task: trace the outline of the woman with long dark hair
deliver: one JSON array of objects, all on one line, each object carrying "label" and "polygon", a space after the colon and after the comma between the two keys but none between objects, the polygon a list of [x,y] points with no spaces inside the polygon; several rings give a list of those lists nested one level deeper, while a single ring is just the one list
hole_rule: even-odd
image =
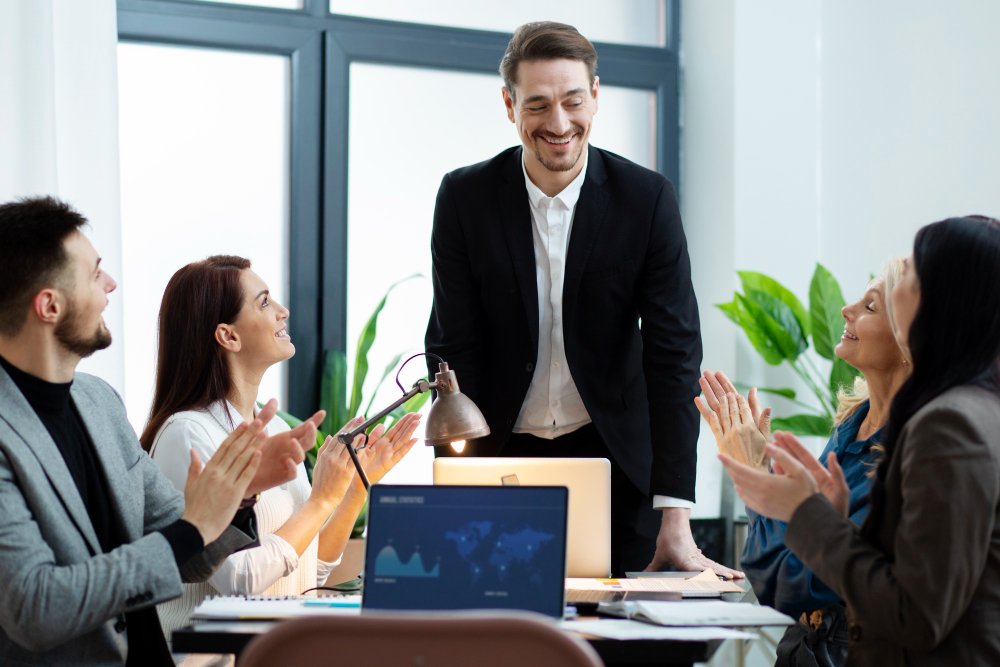
[{"label": "woman with long dark hair", "polygon": [[785,544],[847,602],[849,622],[849,664],[886,665],[1000,664],[1000,442],[1000,222],[979,216],[949,219],[925,226],[916,235],[913,252],[891,297],[900,341],[908,350],[913,372],[892,401],[884,445],[885,451],[872,486],[869,516],[860,530],[845,517],[848,489],[839,470],[823,468],[793,436],[779,433],[768,447],[777,474],[768,474],[720,455],[741,497],[754,511],[789,522]]},{"label": "woman with long dark hair", "polygon": [[[157,372],[152,410],[140,441],[170,480],[183,489],[191,448],[207,460],[226,436],[238,425],[255,417],[260,380],[267,369],[293,356],[295,349],[289,334],[288,311],[273,298],[263,280],[251,268],[247,259],[231,256],[215,256],[179,269],[167,284],[160,310]],[[231,555],[207,583],[186,585],[182,596],[159,606],[160,618],[166,632],[187,623],[192,608],[208,595],[220,593],[230,595],[296,595],[323,583],[342,553],[367,495],[345,450],[336,439],[329,438],[317,455],[311,486],[301,463],[292,481],[261,493],[255,506],[261,545]],[[419,414],[406,415],[387,432],[379,425],[369,436],[369,446],[358,452],[370,481],[376,482],[412,447]],[[269,434],[288,430],[288,426],[279,420],[269,422]]]}]

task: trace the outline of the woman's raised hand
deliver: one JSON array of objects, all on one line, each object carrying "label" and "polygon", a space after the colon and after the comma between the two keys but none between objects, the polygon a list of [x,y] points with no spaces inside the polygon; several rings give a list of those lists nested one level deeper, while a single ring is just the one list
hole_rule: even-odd
[{"label": "woman's raised hand", "polygon": [[748,399],[742,397],[723,372],[705,371],[699,381],[705,398],[695,397],[696,407],[710,427],[715,438],[720,452],[737,461],[753,468],[762,469],[767,468],[767,455],[765,450],[770,434],[770,408],[761,409],[756,388],[751,388]]},{"label": "woman's raised hand", "polygon": [[[843,516],[848,516],[849,509],[850,491],[843,472],[834,452],[830,452],[827,458],[827,467],[823,467],[820,463],[798,439],[790,433],[775,432],[775,445],[802,466],[811,476],[815,482],[818,489]],[[776,461],[784,461],[783,458],[776,457]],[[787,467],[783,462],[781,468]]]},{"label": "woman's raised hand", "polygon": [[[313,468],[312,491],[310,498],[322,502],[330,512],[343,498],[356,475],[356,470],[345,445],[336,437],[332,435],[327,437],[317,454],[316,461]],[[362,437],[358,436],[353,443],[356,447],[361,444]],[[353,428],[350,421],[342,430]],[[362,423],[358,421],[355,426]]]},{"label": "woman's raised hand", "polygon": [[382,478],[412,448],[416,441],[412,436],[421,419],[421,415],[417,413],[407,413],[396,422],[391,428],[386,431],[384,425],[377,425],[369,435],[368,446],[358,452],[358,454],[370,483],[374,484]]},{"label": "woman's raised hand", "polygon": [[195,450],[191,448],[191,461],[184,491],[185,509],[182,518],[190,523],[200,532],[205,545],[217,539],[231,522],[261,461],[261,446],[264,440],[262,436],[265,424],[260,418],[249,423],[241,424],[226,438],[208,462],[204,464]]},{"label": "woman's raised hand", "polygon": [[[326,414],[322,409],[292,429],[265,438],[261,450],[261,461],[256,474],[248,487],[248,494],[252,495],[295,479],[298,465],[304,460],[306,451],[312,449],[316,440],[317,429]],[[276,399],[270,399],[258,413],[256,419],[266,425],[275,415],[277,408]]]}]

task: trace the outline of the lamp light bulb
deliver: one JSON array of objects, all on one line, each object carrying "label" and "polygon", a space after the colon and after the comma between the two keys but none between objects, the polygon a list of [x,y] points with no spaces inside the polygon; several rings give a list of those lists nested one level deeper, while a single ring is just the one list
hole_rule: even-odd
[{"label": "lamp light bulb", "polygon": [[451,442],[451,446],[455,453],[461,453],[464,449],[466,445],[466,440],[457,440],[459,441]]}]

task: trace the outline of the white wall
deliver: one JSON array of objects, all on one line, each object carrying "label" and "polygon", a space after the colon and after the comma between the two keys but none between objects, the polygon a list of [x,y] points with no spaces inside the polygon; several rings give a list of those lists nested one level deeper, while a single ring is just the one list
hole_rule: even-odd
[{"label": "white wall", "polygon": [[[690,241],[695,285],[701,306],[706,368],[723,368],[745,382],[797,386],[789,371],[766,366],[713,304],[728,300],[737,285],[735,269],[756,269],[776,277],[805,300],[814,262],[821,261],[837,275],[848,298],[859,293],[867,279],[889,256],[907,254],[916,228],[944,216],[969,213],[1000,214],[1000,198],[994,156],[1000,148],[1000,127],[993,112],[1000,100],[1000,45],[990,34],[1000,22],[1000,4],[974,0],[943,3],[926,0],[759,0],[689,0],[682,2],[682,208]],[[717,515],[721,474],[711,437],[704,433],[699,448],[698,516]]]},{"label": "white wall", "polygon": [[[121,274],[121,245],[119,207],[116,53],[116,6],[114,0],[3,0],[0,4],[0,203],[24,196],[52,195],[67,201],[91,221],[86,232],[101,255],[103,268],[117,279]],[[98,374],[122,392],[124,373],[122,346],[122,303],[119,294],[112,294],[104,316],[116,343],[81,363],[80,370]]]}]

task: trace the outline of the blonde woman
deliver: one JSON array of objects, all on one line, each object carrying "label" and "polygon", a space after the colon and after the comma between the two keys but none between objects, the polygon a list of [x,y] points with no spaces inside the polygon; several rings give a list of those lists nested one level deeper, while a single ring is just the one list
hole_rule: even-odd
[{"label": "blonde woman", "polygon": [[846,601],[850,642],[848,660],[851,665],[1000,665],[1000,634],[996,631],[1000,605],[1000,402],[1000,250],[1000,221],[982,216],[968,216],[935,222],[918,230],[911,255],[891,296],[899,339],[906,347],[912,371],[894,397],[871,490],[869,515],[860,528],[848,518],[850,489],[839,469],[822,467],[791,434],[778,433],[767,451],[777,464],[773,475],[719,454],[741,498],[758,513],[788,522],[786,542],[795,554]]},{"label": "blonde woman", "polygon": [[[841,390],[834,432],[819,459],[842,470],[850,489],[849,518],[859,526],[867,514],[871,472],[892,399],[909,374],[909,360],[895,337],[890,295],[901,276],[903,261],[890,259],[879,276],[873,279],[860,299],[843,307],[844,332],[834,352],[838,357],[863,373],[850,391]],[[760,515],[748,508],[748,532],[740,563],[760,602],[800,619],[800,624],[789,629],[778,648],[778,665],[841,665],[847,657],[847,632],[843,604],[839,596],[806,567],[785,544],[786,523]],[[769,439],[770,408],[761,409],[755,388],[744,399],[723,373],[706,371],[700,381],[705,398],[695,399],[700,412],[711,428],[721,452],[743,463],[762,469],[768,465],[764,448]]]}]

